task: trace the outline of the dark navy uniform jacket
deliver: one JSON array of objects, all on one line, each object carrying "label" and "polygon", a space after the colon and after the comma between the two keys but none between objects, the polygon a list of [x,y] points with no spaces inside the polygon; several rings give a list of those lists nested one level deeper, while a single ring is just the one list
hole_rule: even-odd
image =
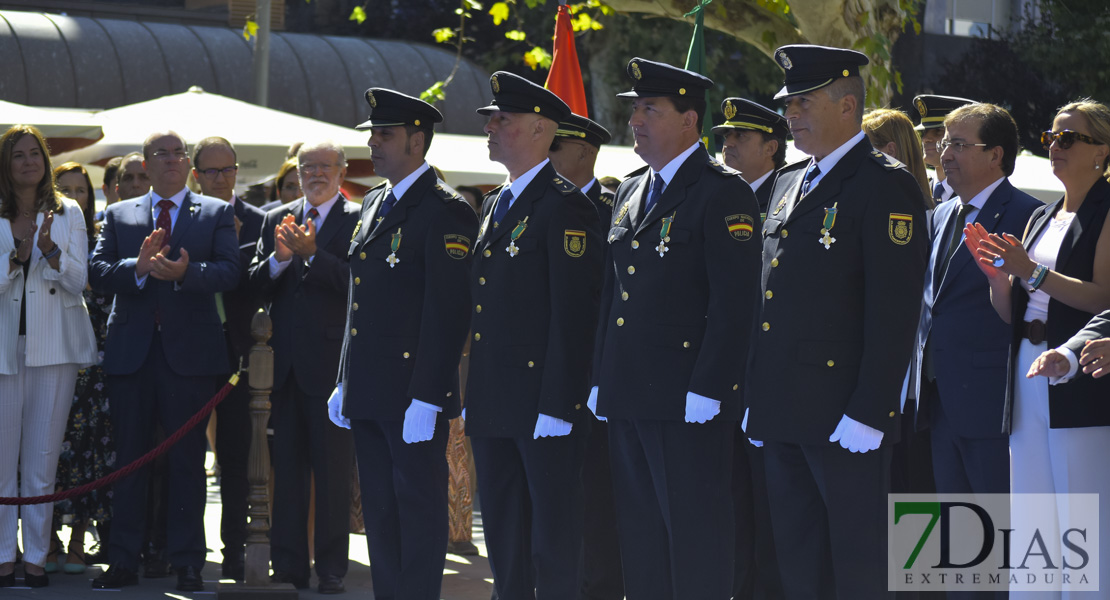
[{"label": "dark navy uniform jacket", "polygon": [[[540,412],[571,423],[573,436],[584,432],[594,334],[596,330],[603,246],[597,210],[585,196],[547,163],[513,203],[497,228],[490,221],[500,187],[487,194],[471,280],[472,303],[471,350],[466,397],[468,435],[488,437],[531,437]],[[513,232],[522,225],[519,236],[513,241]],[[517,249],[514,256],[508,251],[511,245]]]},{"label": "dark navy uniform jacket", "polygon": [[[737,172],[715,161],[701,146],[683,162],[648,215],[640,214],[650,187],[650,170],[638,172],[622,183],[616,195],[615,212],[607,238],[609,248],[595,362],[599,414],[609,418],[683,420],[688,391],[722,402],[719,420],[737,420],[741,414],[741,397],[753,319],[758,303],[758,276],[760,261],[759,209],[751,189]],[[665,219],[671,220],[666,242],[661,238]],[[666,248],[660,257],[661,242]]]},{"label": "dark navy uniform jacket", "polygon": [[[808,161],[788,165],[778,173],[764,227],[762,304],[749,367],[747,400],[750,410],[747,434],[751,439],[803,443],[826,443],[844,414],[884,433],[883,443],[897,441],[900,390],[908,367],[921,308],[923,284],[929,243],[920,189],[912,175],[897,161],[879,152],[864,138],[849,150],[804,198],[798,198]],[[821,240],[829,208],[837,208],[828,249]]]},{"label": "dark navy uniform jacket", "polygon": [[429,169],[419,176],[380,223],[376,217],[389,189],[385,184],[368,191],[364,199],[360,224],[349,242],[350,282],[346,328],[338,378],[344,393],[344,416],[355,419],[402,420],[413,398],[441,407],[446,418],[456,417],[460,411],[458,366],[469,325],[469,276],[478,220],[468,203]]}]

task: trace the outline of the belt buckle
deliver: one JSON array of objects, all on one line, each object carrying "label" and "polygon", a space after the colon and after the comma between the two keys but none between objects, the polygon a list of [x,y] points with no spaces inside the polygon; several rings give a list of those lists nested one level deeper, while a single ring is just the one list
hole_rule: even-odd
[{"label": "belt buckle", "polygon": [[1032,344],[1038,345],[1045,341],[1046,337],[1046,326],[1044,322],[1040,320],[1035,320],[1028,323],[1026,329],[1027,333],[1027,337]]}]

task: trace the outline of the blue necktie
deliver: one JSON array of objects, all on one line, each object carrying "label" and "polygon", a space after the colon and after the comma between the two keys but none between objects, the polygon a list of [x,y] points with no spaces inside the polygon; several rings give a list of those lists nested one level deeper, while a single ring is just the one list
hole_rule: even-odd
[{"label": "blue necktie", "polygon": [[934,184],[932,191],[932,199],[939,201],[943,198],[943,196],[945,190],[942,182],[939,181]]},{"label": "blue necktie", "polygon": [[497,200],[492,215],[493,226],[497,227],[498,225],[505,216],[513,199],[513,195],[509,187],[504,187]]},{"label": "blue necktie", "polygon": [[665,184],[661,176],[657,173],[653,178],[653,182],[644,211],[645,216],[648,214],[659,199],[663,191]]},{"label": "blue necktie", "polygon": [[393,208],[397,201],[396,197],[391,190],[390,190],[380,207],[378,213],[378,218],[384,218]]},{"label": "blue necktie", "polygon": [[819,168],[816,162],[813,162],[807,170],[803,182],[801,190],[801,195],[804,196],[809,193],[811,187],[813,182],[821,173]]}]

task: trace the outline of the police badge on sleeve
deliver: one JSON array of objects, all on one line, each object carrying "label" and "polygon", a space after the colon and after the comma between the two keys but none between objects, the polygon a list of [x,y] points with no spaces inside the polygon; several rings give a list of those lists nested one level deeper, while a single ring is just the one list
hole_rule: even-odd
[{"label": "police badge on sleeve", "polygon": [[564,231],[564,249],[567,255],[573,258],[577,258],[584,255],[586,244],[586,232],[579,230],[568,230]]},{"label": "police badge on sleeve", "polygon": [[888,233],[892,242],[899,245],[905,245],[911,240],[912,236],[913,219],[912,215],[895,213],[890,213],[888,223]]}]

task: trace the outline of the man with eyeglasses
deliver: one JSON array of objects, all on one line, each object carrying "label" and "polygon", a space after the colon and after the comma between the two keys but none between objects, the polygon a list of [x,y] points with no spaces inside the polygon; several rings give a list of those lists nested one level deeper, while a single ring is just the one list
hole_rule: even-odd
[{"label": "man with eyeglasses", "polygon": [[[949,113],[943,121],[944,136],[937,146],[946,179],[956,193],[955,201],[939,204],[927,222],[932,243],[924,284],[924,301],[917,336],[917,410],[919,425],[930,429],[936,493],[1009,493],[1009,449],[1007,436],[1001,432],[1011,329],[991,306],[988,280],[962,242],[964,226],[977,221],[989,232],[1009,233],[1020,237],[1032,212],[1043,203],[1014,187],[1006,178],[1013,173],[1019,146],[1018,128],[1007,110],[991,104],[967,104]],[[969,344],[967,332],[975,331],[975,344]]]},{"label": "man with eyeglasses", "polygon": [[[231,143],[222,137],[208,137],[196,143],[193,154],[193,174],[203,194],[228,202],[233,208],[238,239],[241,274],[239,285],[234,290],[216,296],[223,320],[232,368],[237,368],[241,357],[244,367],[254,341],[250,331],[252,319],[260,304],[247,288],[247,271],[253,258],[264,215],[263,211],[236,196],[237,153]],[[221,535],[223,546],[222,575],[224,579],[243,580],[245,564],[244,550],[247,532],[248,490],[247,469],[250,441],[249,386],[236,386],[225,400],[218,405],[213,417],[216,423],[216,459],[220,468],[221,518]]]},{"label": "man with eyeglasses", "polygon": [[326,405],[335,384],[335,373],[340,361],[349,285],[349,245],[359,220],[359,205],[346,201],[340,192],[347,165],[343,147],[329,140],[302,145],[297,153],[298,169],[304,197],[269,211],[265,216],[255,257],[250,268],[250,285],[268,307],[273,322],[274,384],[272,421],[274,432],[274,496],[271,538],[272,580],[306,589],[310,578],[307,528],[310,469],[315,477],[315,564],[319,593],[334,594],[345,591],[343,580],[348,568],[350,483],[354,459],[351,433],[329,422]]},{"label": "man with eyeglasses", "polygon": [[[209,400],[230,370],[226,344],[215,295],[235,288],[239,281],[240,268],[233,209],[225,202],[192,192],[185,186],[189,170],[188,148],[179,134],[164,131],[149,136],[143,145],[144,167],[152,183],[150,194],[109,205],[99,239],[90,260],[90,284],[100,292],[115,294],[103,359],[112,404],[118,467],[126,466],[150,450],[156,424],[169,434],[175,432]],[[167,548],[169,561],[176,569],[178,591],[200,591],[205,587],[200,573],[206,556],[203,518],[205,504],[204,467],[205,436],[202,428],[194,428],[169,450]],[[109,569],[91,582],[94,589],[113,589],[137,583],[137,570],[145,525],[148,468],[115,483]]]},{"label": "man with eyeglasses", "polygon": [[925,94],[914,97],[913,104],[920,117],[920,122],[915,128],[921,138],[925,165],[933,169],[935,175],[931,178],[930,187],[933,200],[938,204],[950,199],[955,195],[951,185],[947,180],[943,169],[937,144],[944,135],[944,120],[946,115],[961,106],[973,103],[974,101],[959,97]]}]

